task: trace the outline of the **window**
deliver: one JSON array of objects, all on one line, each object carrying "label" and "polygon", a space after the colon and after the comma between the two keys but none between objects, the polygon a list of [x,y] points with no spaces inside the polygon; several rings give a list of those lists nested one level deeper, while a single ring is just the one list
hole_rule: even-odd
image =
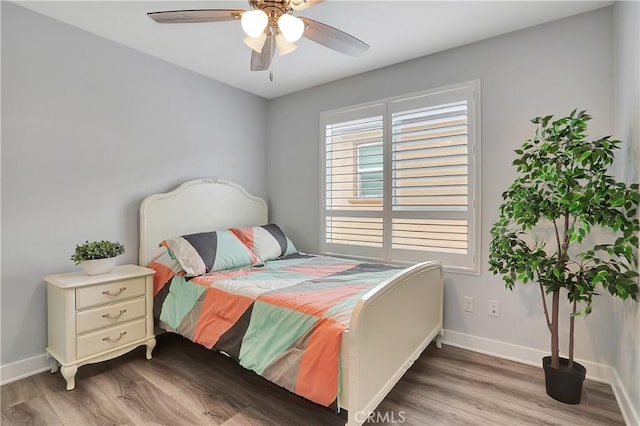
[{"label": "window", "polygon": [[448,269],[477,272],[478,243],[479,131],[479,80],[359,106],[322,113],[322,168],[324,172],[321,220],[321,253],[347,255],[379,260],[413,262],[433,259],[442,260]]},{"label": "window", "polygon": [[383,145],[380,143],[373,143],[361,144],[357,146],[357,179],[358,197],[365,198],[381,198],[383,186]]}]

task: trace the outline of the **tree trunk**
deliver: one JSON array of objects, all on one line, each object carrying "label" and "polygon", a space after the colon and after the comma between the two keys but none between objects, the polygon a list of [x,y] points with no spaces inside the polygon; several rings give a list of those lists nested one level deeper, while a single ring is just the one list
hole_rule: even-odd
[{"label": "tree trunk", "polygon": [[551,334],[551,368],[559,369],[560,364],[559,357],[559,325],[558,321],[559,315],[559,307],[560,289],[556,289],[553,293],[552,304]]},{"label": "tree trunk", "polygon": [[570,317],[570,323],[569,346],[569,362],[568,367],[573,369],[574,361],[574,330],[575,316],[577,307],[577,303],[575,300],[573,303],[573,309],[572,314]]}]

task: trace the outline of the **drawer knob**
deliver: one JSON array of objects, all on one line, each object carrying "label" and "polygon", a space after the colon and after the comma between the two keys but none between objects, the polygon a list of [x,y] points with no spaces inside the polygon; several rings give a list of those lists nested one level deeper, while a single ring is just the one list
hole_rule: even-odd
[{"label": "drawer knob", "polygon": [[103,318],[111,319],[114,320],[120,318],[123,314],[127,312],[126,308],[122,310],[120,310],[119,314],[118,314],[114,316],[109,313],[102,315]]},{"label": "drawer knob", "polygon": [[110,290],[101,291],[103,292],[101,293],[108,296],[112,296],[114,297],[119,295],[128,288],[126,287],[120,287],[118,291],[115,293],[111,293]]},{"label": "drawer knob", "polygon": [[120,333],[119,337],[118,337],[115,339],[113,339],[109,336],[102,339],[103,341],[107,341],[113,343],[118,342],[123,336],[127,334],[127,333],[128,332],[124,331]]}]

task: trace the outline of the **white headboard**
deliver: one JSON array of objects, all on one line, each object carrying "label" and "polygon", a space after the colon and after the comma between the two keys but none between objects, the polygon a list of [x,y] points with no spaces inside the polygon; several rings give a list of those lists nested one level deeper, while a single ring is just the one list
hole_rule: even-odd
[{"label": "white headboard", "polygon": [[268,219],[268,210],[266,202],[262,199],[248,194],[242,186],[216,177],[187,181],[171,192],[150,195],[144,199],[140,206],[140,236],[139,265],[146,265],[163,251],[158,244],[165,239],[188,234],[225,229],[232,227],[256,226],[266,224]]}]

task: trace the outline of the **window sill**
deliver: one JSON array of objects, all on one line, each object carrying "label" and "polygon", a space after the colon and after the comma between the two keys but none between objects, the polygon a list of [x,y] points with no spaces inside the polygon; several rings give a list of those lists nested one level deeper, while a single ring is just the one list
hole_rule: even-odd
[{"label": "window sill", "polygon": [[372,199],[364,198],[355,198],[357,199],[353,199],[347,200],[349,204],[358,205],[381,205],[383,204],[383,200],[379,198],[370,198]]}]

